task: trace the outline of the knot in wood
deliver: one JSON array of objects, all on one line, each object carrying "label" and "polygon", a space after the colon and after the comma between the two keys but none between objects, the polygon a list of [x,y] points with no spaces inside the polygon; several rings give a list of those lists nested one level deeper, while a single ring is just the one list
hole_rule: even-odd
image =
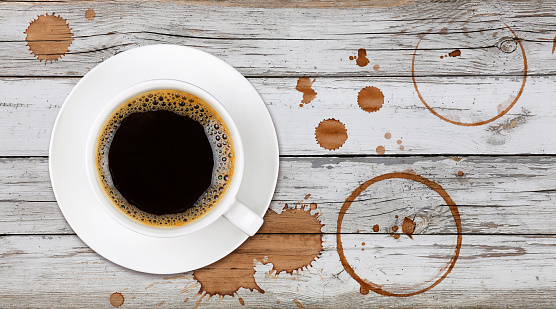
[{"label": "knot in wood", "polygon": [[510,53],[514,52],[517,48],[517,43],[515,38],[507,37],[503,37],[498,41],[497,46],[502,52],[506,53]]}]

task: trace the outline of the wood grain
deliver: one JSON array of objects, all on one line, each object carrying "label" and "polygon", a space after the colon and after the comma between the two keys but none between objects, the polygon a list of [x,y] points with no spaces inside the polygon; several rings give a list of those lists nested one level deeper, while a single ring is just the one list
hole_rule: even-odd
[{"label": "wood grain", "polygon": [[[300,107],[304,94],[296,90],[297,78],[250,78],[251,82],[262,96],[272,116],[278,135],[281,155],[377,155],[377,146],[384,146],[386,154],[397,155],[441,154],[556,154],[555,120],[556,106],[550,103],[550,99],[554,94],[554,77],[529,77],[525,90],[515,106],[503,117],[486,125],[474,127],[461,127],[446,122],[429,112],[419,99],[409,78],[316,78],[311,87],[317,92],[316,98]],[[66,97],[78,79],[29,78],[2,78],[0,82],[0,141],[0,156],[48,156],[49,137],[57,114]],[[419,82],[421,92],[438,111],[446,116],[471,121],[477,117],[489,118],[497,114],[499,106],[504,106],[516,94],[522,79],[518,77],[455,77],[451,78],[423,77]],[[331,151],[321,147],[315,139],[315,129],[321,121],[329,118],[337,119],[346,126],[348,138],[341,148]],[[381,109],[372,113],[365,112],[358,104],[358,93],[364,88],[370,86],[377,88],[384,94],[384,103]],[[390,139],[385,138],[386,133],[392,134]],[[402,150],[396,140],[402,141]]]},{"label": "wood grain", "polygon": [[[259,261],[254,265],[256,283],[266,290],[264,294],[243,289],[238,292],[238,297],[243,298],[247,307],[280,307],[295,308],[294,298],[306,308],[373,307],[407,307],[434,308],[449,306],[454,307],[486,307],[490,308],[529,307],[532,302],[537,307],[551,307],[555,299],[553,289],[556,279],[554,272],[546,271],[556,267],[555,236],[465,236],[460,258],[447,279],[426,293],[406,298],[385,297],[372,293],[365,295],[360,294],[358,284],[344,272],[339,262],[333,235],[324,235],[323,253],[308,269],[292,274],[269,275],[272,264],[262,265]],[[164,301],[163,307],[192,307],[198,299],[199,286],[189,273],[173,276],[148,275],[130,271],[105,260],[92,251],[75,236],[0,236],[0,267],[3,277],[10,279],[0,286],[0,306],[5,307],[110,307],[109,298],[112,293],[119,292],[125,297],[124,307],[152,308]],[[413,280],[410,273],[423,274],[427,268],[437,268],[443,261],[443,244],[448,236],[423,236],[418,245],[402,239],[397,241],[386,235],[346,235],[344,246],[351,245],[350,252],[361,261],[360,273],[378,278],[383,271],[391,281],[402,285]],[[237,297],[204,297],[198,308],[218,308],[241,307]],[[359,245],[366,241],[365,251],[361,251]]]},{"label": "wood grain", "polygon": [[[341,158],[335,157],[281,158],[278,185],[270,207],[279,213],[286,204],[291,208],[304,206],[308,211],[312,202],[318,207],[312,213],[319,212],[323,233],[335,233],[339,210],[348,196],[362,183],[381,174],[405,171],[418,174],[441,185],[460,209],[463,234],[556,234],[556,228],[553,223],[553,201],[556,197],[556,180],[552,174],[556,166],[556,157],[544,157],[512,156],[508,157],[457,157]],[[72,232],[62,216],[53,196],[48,175],[47,158],[5,158],[0,160],[0,219],[0,234],[66,234]],[[389,234],[391,226],[400,225],[406,216],[420,221],[417,229],[419,234],[456,234],[454,222],[448,209],[439,197],[424,187],[408,181],[393,181],[380,183],[369,188],[351,208],[342,225],[342,233],[373,233],[372,226],[379,224],[381,234]],[[463,176],[457,175],[462,170]]]},{"label": "wood grain", "polygon": [[[353,1],[339,2],[340,8],[314,8],[325,2],[301,1],[312,8],[303,8],[290,1],[292,7],[265,9],[256,6],[269,6],[258,0],[246,6],[222,1],[197,3],[131,1],[116,3],[110,1],[82,2],[33,2],[33,6],[15,3],[3,3],[0,7],[0,28],[4,29],[0,51],[0,76],[82,76],[97,64],[115,54],[134,47],[155,44],[176,44],[196,47],[220,57],[248,76],[303,76],[307,75],[330,76],[410,76],[411,55],[421,37],[425,40],[421,46],[434,54],[421,62],[422,66],[415,74],[441,76],[510,75],[521,76],[523,72],[520,50],[506,53],[499,47],[502,40],[514,37],[505,24],[509,25],[523,42],[529,63],[529,75],[555,74],[556,66],[551,52],[554,27],[555,2],[501,1],[430,2],[422,0],[401,6],[341,8],[357,2],[362,6],[391,4],[391,1]],[[26,44],[24,32],[32,20],[46,12],[54,12],[68,21],[74,37],[68,53],[59,61],[45,66],[31,55]],[[370,64],[364,67],[357,66],[350,56],[355,56],[360,48],[366,48]],[[438,58],[456,49],[462,50],[462,56],[451,64]],[[94,20],[88,20],[84,13],[89,9],[94,9],[96,13]],[[381,68],[376,71],[372,68],[378,64]]]}]

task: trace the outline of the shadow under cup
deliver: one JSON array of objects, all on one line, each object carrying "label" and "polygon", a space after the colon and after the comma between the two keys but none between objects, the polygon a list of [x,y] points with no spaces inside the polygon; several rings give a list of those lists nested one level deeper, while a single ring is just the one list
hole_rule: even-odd
[{"label": "shadow under cup", "polygon": [[[98,116],[90,132],[87,145],[87,170],[90,183],[98,200],[105,210],[119,223],[135,232],[155,237],[174,237],[194,232],[210,224],[223,215],[245,232],[244,224],[252,225],[251,221],[240,223],[230,219],[230,213],[238,213],[242,222],[246,218],[254,218],[247,207],[237,201],[236,196],[243,173],[243,149],[238,131],[231,117],[222,105],[208,93],[192,84],[173,80],[154,80],[132,86],[115,97]],[[257,224],[255,231],[262,223],[262,218],[256,217]]]}]

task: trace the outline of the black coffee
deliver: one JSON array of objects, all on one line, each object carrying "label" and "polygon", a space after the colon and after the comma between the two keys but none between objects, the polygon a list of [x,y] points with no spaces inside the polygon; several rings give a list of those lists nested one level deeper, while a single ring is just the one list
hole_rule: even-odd
[{"label": "black coffee", "polygon": [[125,102],[113,113],[105,124],[97,142],[96,160],[98,173],[104,190],[115,206],[128,216],[146,224],[156,226],[180,226],[199,218],[216,205],[225,192],[232,178],[234,155],[232,142],[227,127],[215,111],[203,100],[191,94],[174,90],[156,90],[141,94]]}]

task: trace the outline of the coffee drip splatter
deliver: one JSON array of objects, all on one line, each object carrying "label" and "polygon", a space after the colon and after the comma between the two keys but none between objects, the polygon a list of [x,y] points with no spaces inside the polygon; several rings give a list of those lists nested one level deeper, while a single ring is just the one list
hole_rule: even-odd
[{"label": "coffee drip splatter", "polygon": [[28,28],[24,32],[26,35],[26,40],[32,55],[41,61],[45,60],[45,66],[48,61],[52,62],[57,61],[68,52],[74,36],[66,20],[59,16],[55,16],[53,12],[50,16],[47,12],[45,15],[41,15],[31,22]]}]

